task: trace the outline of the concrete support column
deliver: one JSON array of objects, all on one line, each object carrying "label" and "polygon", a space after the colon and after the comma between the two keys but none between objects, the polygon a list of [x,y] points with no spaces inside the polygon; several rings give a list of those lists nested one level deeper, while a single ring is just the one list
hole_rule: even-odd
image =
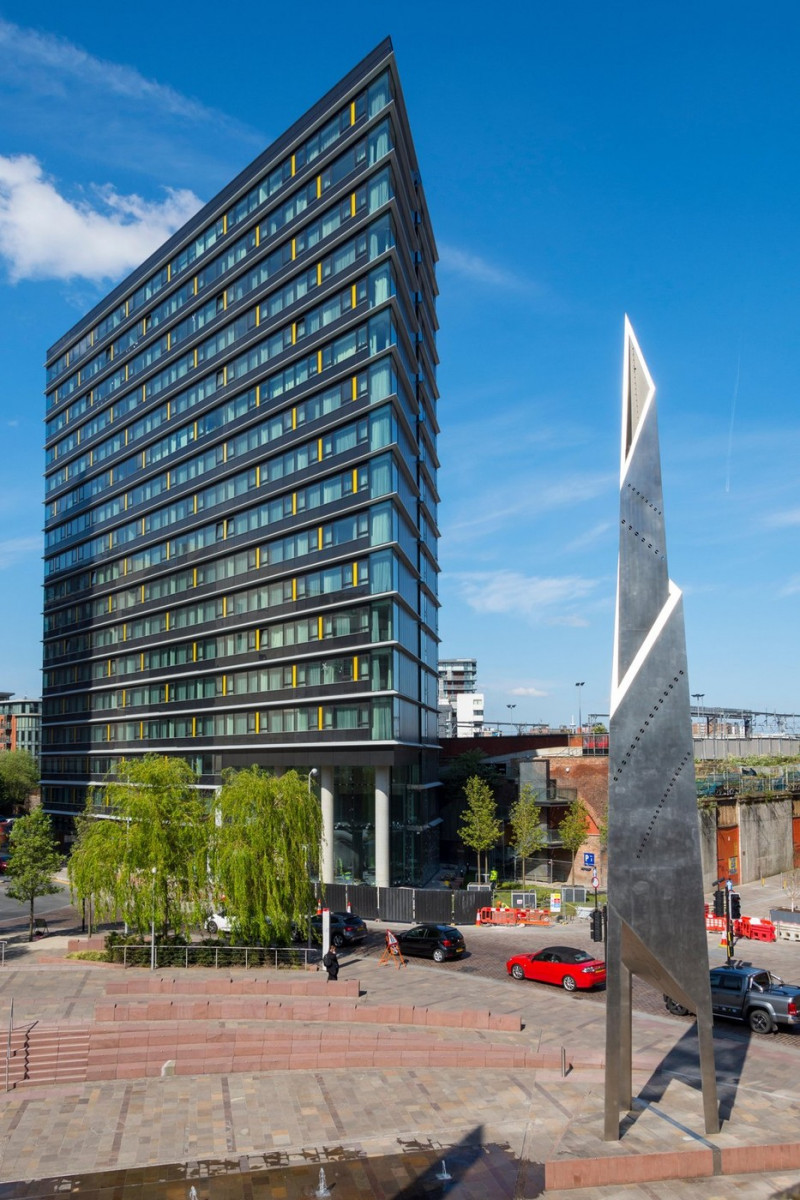
[{"label": "concrete support column", "polygon": [[319,780],[322,823],[322,831],[320,853],[320,879],[324,884],[334,883],[334,807],[333,784],[333,766],[321,766],[319,770]]},{"label": "concrete support column", "polygon": [[389,810],[390,788],[390,769],[385,766],[376,766],[375,771],[375,866],[376,886],[387,888],[390,884],[390,825]]}]

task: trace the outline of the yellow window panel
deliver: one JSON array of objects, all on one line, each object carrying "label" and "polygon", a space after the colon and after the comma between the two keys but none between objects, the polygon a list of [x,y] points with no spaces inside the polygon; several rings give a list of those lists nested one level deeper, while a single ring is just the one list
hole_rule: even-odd
[{"label": "yellow window panel", "polygon": [[256,385],[255,396],[256,407],[259,407],[261,398],[260,395],[260,384]]},{"label": "yellow window panel", "polygon": [[145,517],[141,517],[141,533],[143,536],[146,532],[146,521]]},{"label": "yellow window panel", "polygon": [[192,737],[196,737],[197,724],[197,720],[196,716],[192,716]]},{"label": "yellow window panel", "polygon": [[122,703],[121,705],[123,708],[126,707],[126,689],[122,689]]},{"label": "yellow window panel", "polygon": [[320,286],[322,282],[322,263],[318,261],[317,266],[317,286]]},{"label": "yellow window panel", "polygon": [[171,331],[167,331],[167,350],[171,350]]},{"label": "yellow window panel", "polygon": [[317,630],[318,636],[318,640],[323,641],[323,619],[321,615],[317,618],[318,626]]},{"label": "yellow window panel", "polygon": [[127,623],[123,623],[122,630],[122,638],[123,642],[127,640]]},{"label": "yellow window panel", "polygon": [[222,599],[222,603],[223,611],[222,613],[223,617],[227,617],[227,596],[225,595]]},{"label": "yellow window panel", "polygon": [[171,542],[167,540],[166,544],[166,557],[168,561],[171,556]]},{"label": "yellow window panel", "polygon": [[166,406],[166,412],[167,420],[171,420],[171,401],[168,400]]},{"label": "yellow window panel", "polygon": [[110,724],[107,724],[106,731],[106,740],[110,742],[111,740],[111,731]]},{"label": "yellow window panel", "polygon": [[222,679],[222,695],[225,696],[227,695],[227,677],[224,673]]},{"label": "yellow window panel", "polygon": [[197,496],[195,493],[192,498],[193,504],[193,514],[196,515],[198,510],[197,505]]},{"label": "yellow window panel", "polygon": [[144,671],[145,667],[145,656],[143,651],[140,654],[140,668],[139,666],[140,671]]},{"label": "yellow window panel", "polygon": [[261,647],[261,630],[257,629],[255,633],[255,647],[256,651],[259,651]]},{"label": "yellow window panel", "polygon": [[170,631],[170,613],[168,610],[165,614],[165,625],[166,631]]},{"label": "yellow window panel", "polygon": [[107,676],[109,677],[113,674],[112,667],[112,660],[108,658],[107,663]]},{"label": "yellow window panel", "polygon": [[165,702],[169,702],[170,698],[169,691],[170,686],[168,682],[165,685]]},{"label": "yellow window panel", "polygon": [[292,577],[292,600],[295,601],[297,600],[297,582],[296,577]]},{"label": "yellow window panel", "polygon": [[193,292],[195,296],[198,294],[198,277],[195,275],[193,278]]},{"label": "yellow window panel", "polygon": [[146,585],[142,584],[140,590],[140,602],[144,603],[145,599],[145,586]]},{"label": "yellow window panel", "polygon": [[170,281],[171,279],[171,262],[167,264],[167,280]]},{"label": "yellow window panel", "polygon": [[261,547],[256,547],[255,555],[255,559],[256,569],[260,569],[261,563]]},{"label": "yellow window panel", "polygon": [[255,244],[258,248],[260,244],[260,226],[257,225],[255,228]]},{"label": "yellow window panel", "polygon": [[198,353],[197,348],[194,348],[193,355],[193,364],[196,369],[198,362]]},{"label": "yellow window panel", "polygon": [[144,722],[140,720],[139,725],[139,739],[144,741]]},{"label": "yellow window panel", "polygon": [[357,305],[357,291],[356,286],[354,283],[351,288],[351,298],[352,306],[354,309]]},{"label": "yellow window panel", "polygon": [[316,179],[316,196],[318,200],[321,196],[322,188],[322,184],[321,175],[318,175]]},{"label": "yellow window panel", "polygon": [[321,348],[317,353],[317,372],[321,373],[323,369],[322,354]]},{"label": "yellow window panel", "polygon": [[125,492],[124,497],[124,511],[128,511],[127,510],[129,506],[129,494]]},{"label": "yellow window panel", "polygon": [[197,661],[197,643],[193,641],[192,648],[192,661],[195,662]]},{"label": "yellow window panel", "polygon": [[291,157],[291,175],[294,176],[296,172],[296,157],[294,152]]},{"label": "yellow window panel", "polygon": [[352,127],[356,122],[356,106],[355,101],[351,101],[350,108],[350,123]]},{"label": "yellow window panel", "polygon": [[256,306],[255,311],[255,323],[256,327],[260,327],[261,315],[261,310],[260,306]]},{"label": "yellow window panel", "polygon": [[354,191],[351,195],[351,216],[355,217],[357,209],[356,208],[356,194]]},{"label": "yellow window panel", "polygon": [[296,322],[292,322],[291,330],[291,334],[292,344],[296,344],[297,336],[297,326]]},{"label": "yellow window panel", "polygon": [[353,491],[355,494],[358,490],[358,469],[353,467],[352,474],[352,485]]},{"label": "yellow window panel", "polygon": [[123,574],[125,577],[128,573],[128,561],[126,557],[123,561]]},{"label": "yellow window panel", "polygon": [[318,440],[318,460],[322,462],[323,456],[323,441],[321,437]]},{"label": "yellow window panel", "polygon": [[195,589],[197,586],[197,569],[195,566],[193,569],[193,583],[192,585]]},{"label": "yellow window panel", "polygon": [[297,412],[296,407],[293,407],[292,412],[292,428],[294,431],[297,427]]},{"label": "yellow window panel", "polygon": [[109,613],[113,611],[112,602],[112,598],[110,594],[108,597],[108,606],[107,610]]},{"label": "yellow window panel", "polygon": [[318,529],[318,548],[320,551],[323,547],[323,528],[320,526]]},{"label": "yellow window panel", "polygon": [[126,298],[125,305],[125,317],[129,316],[129,300],[130,299]]},{"label": "yellow window panel", "polygon": [[165,475],[166,490],[170,490],[170,471],[168,470]]},{"label": "yellow window panel", "polygon": [[357,681],[358,679],[358,657],[357,655],[353,657],[353,679]]},{"label": "yellow window panel", "polygon": [[292,664],[292,688],[297,688],[297,669],[296,664]]},{"label": "yellow window panel", "polygon": [[296,515],[297,511],[297,493],[293,491],[292,496],[292,515]]},{"label": "yellow window panel", "polygon": [[147,396],[146,387],[146,383],[142,383],[142,399],[143,403],[146,400]]},{"label": "yellow window panel", "polygon": [[260,734],[260,715],[259,711],[256,711],[255,716],[255,732]]},{"label": "yellow window panel", "polygon": [[227,212],[223,216],[223,234],[227,234],[228,230],[228,223]]},{"label": "yellow window panel", "polygon": [[260,488],[261,484],[261,471],[260,464],[256,464],[256,488]]},{"label": "yellow window panel", "polygon": [[358,562],[353,562],[353,585],[356,586],[358,585]]},{"label": "yellow window panel", "polygon": [[291,257],[293,261],[296,257],[296,238],[293,237],[291,241]]},{"label": "yellow window panel", "polygon": [[318,730],[323,730],[323,707],[318,705]]},{"label": "yellow window panel", "polygon": [[196,419],[193,424],[193,440],[197,441],[198,435],[198,423]]},{"label": "yellow window panel", "polygon": [[223,445],[223,462],[226,463],[228,458],[228,444],[226,441]]}]

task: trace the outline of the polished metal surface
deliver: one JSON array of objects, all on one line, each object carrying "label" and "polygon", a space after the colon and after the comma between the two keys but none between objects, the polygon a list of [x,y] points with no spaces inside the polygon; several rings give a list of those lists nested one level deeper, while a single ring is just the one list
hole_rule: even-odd
[{"label": "polished metal surface", "polygon": [[682,596],[668,576],[655,388],[630,325],[626,317],[623,381],[619,558],[610,726],[608,874],[607,1017],[605,1139],[619,1138],[619,1113],[632,1107],[630,978],[635,973],[697,1014],[706,1132],[719,1130],[712,1037],[712,1020]]}]

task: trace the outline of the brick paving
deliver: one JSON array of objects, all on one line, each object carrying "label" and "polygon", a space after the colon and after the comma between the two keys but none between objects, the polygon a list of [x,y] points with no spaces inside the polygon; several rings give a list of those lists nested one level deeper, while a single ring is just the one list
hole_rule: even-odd
[{"label": "brick paving", "polygon": [[[4,1094],[0,1106],[0,1200],[78,1195],[85,1200],[177,1200],[195,1186],[199,1200],[254,1200],[313,1196],[322,1168],[335,1200],[446,1195],[463,1200],[518,1200],[543,1194],[546,1162],[561,1168],[560,1183],[545,1194],[553,1200],[696,1200],[765,1199],[800,1181],[800,1095],[798,1088],[800,1033],[788,1045],[772,1038],[752,1039],[734,1026],[717,1026],[715,1037],[723,1126],[720,1135],[704,1137],[692,1026],[654,1011],[634,1014],[636,1106],[619,1143],[602,1142],[604,1008],[588,998],[412,961],[406,969],[378,965],[374,954],[344,955],[340,981],[360,980],[363,1006],[418,1006],[447,1013],[468,1009],[520,1017],[523,1032],[464,1029],[465,1058],[470,1047],[498,1042],[530,1052],[553,1051],[547,1067],[425,1067],[406,1060],[393,1036],[379,1065],[129,1078],[20,1088]],[[0,1017],[7,1028],[12,996],[15,1027],[26,1022],[78,1026],[93,1022],[96,1004],[126,997],[106,995],[106,986],[134,974],[94,964],[54,962],[66,939],[54,937],[24,948],[0,972]],[[610,1160],[625,1160],[625,1180],[578,1188],[566,1186],[574,1163],[606,1175],[618,1165]],[[668,1162],[681,1171],[680,1154],[688,1176],[692,1167],[748,1171],[700,1178],[648,1179],[647,1171]],[[781,966],[765,963],[789,978],[800,977],[797,948],[755,947],[760,959],[780,956]],[[458,1039],[458,1029],[425,1029],[432,1038]],[[357,1029],[354,1021],[325,1025],[333,1033]],[[237,1025],[234,1019],[207,1022],[214,1029]],[[569,1071],[563,1078],[559,1067],[562,1046]],[[476,930],[470,941],[500,933]],[[262,972],[279,983],[286,973]],[[764,888],[753,894],[771,905]]]}]

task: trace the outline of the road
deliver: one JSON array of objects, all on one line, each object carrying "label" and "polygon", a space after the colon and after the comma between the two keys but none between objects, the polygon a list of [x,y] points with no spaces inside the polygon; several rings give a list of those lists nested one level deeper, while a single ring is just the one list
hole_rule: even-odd
[{"label": "road", "polygon": [[[20,903],[8,897],[6,881],[0,876],[0,938],[9,939],[27,933],[29,926],[29,905]],[[35,916],[48,919],[50,914],[61,913],[69,906],[69,888],[59,884],[58,893],[37,898],[35,902],[34,911]],[[69,910],[74,921],[77,915]],[[78,925],[81,919],[77,914]]]}]

